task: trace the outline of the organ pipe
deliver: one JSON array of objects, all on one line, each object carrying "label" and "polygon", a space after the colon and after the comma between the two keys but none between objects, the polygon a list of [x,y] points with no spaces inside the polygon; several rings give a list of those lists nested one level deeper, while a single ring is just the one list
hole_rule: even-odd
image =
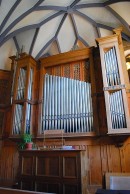
[{"label": "organ pipe", "polygon": [[46,74],[45,73],[44,90],[43,108],[42,123],[42,132],[44,132],[44,130],[53,129],[64,129],[66,133],[83,132],[91,132],[93,127],[93,112],[92,108],[91,89],[91,84],[82,81],[70,79],[69,78],[54,76]]}]

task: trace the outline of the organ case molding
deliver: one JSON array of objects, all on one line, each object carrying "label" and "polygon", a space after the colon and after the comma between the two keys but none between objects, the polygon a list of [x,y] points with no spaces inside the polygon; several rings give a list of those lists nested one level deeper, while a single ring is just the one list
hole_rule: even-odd
[{"label": "organ case molding", "polygon": [[128,106],[128,101],[127,94],[130,87],[129,88],[128,78],[128,74],[124,73],[126,72],[126,66],[124,66],[123,55],[124,55],[123,51],[123,47],[120,33],[122,32],[120,30],[114,31],[118,33],[111,36],[96,39],[99,44],[101,61],[102,70],[103,82],[103,88],[105,97],[106,111],[107,116],[108,134],[125,134],[130,133],[130,118]]}]

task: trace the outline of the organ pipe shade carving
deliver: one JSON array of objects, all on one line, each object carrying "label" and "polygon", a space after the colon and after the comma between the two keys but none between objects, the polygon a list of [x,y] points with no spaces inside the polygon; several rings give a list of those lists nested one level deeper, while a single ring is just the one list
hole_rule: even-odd
[{"label": "organ pipe shade carving", "polygon": [[93,130],[93,112],[92,108],[91,89],[91,84],[87,82],[88,83],[81,81],[62,77],[45,74],[44,79],[44,92],[43,97],[44,95],[43,103],[42,124],[42,131],[44,134],[44,130],[53,129],[64,129],[65,133],[92,132]]}]

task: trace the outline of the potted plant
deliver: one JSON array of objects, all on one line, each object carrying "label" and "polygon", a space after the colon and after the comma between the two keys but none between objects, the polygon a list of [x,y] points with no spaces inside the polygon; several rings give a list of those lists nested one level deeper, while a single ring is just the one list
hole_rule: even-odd
[{"label": "potted plant", "polygon": [[24,149],[31,150],[33,145],[32,139],[32,135],[27,133],[22,133],[24,134],[21,134],[22,143],[21,141],[18,145],[19,149]]}]

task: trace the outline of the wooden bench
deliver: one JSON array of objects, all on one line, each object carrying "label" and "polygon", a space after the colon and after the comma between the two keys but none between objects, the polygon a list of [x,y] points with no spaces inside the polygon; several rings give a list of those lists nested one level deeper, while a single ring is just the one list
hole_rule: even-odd
[{"label": "wooden bench", "polygon": [[[10,188],[4,188],[4,187],[0,187],[0,194],[52,194],[52,193],[45,193],[45,192],[37,192],[37,191],[27,191],[27,190],[10,189]],[[53,193],[54,194],[54,193]]]}]

